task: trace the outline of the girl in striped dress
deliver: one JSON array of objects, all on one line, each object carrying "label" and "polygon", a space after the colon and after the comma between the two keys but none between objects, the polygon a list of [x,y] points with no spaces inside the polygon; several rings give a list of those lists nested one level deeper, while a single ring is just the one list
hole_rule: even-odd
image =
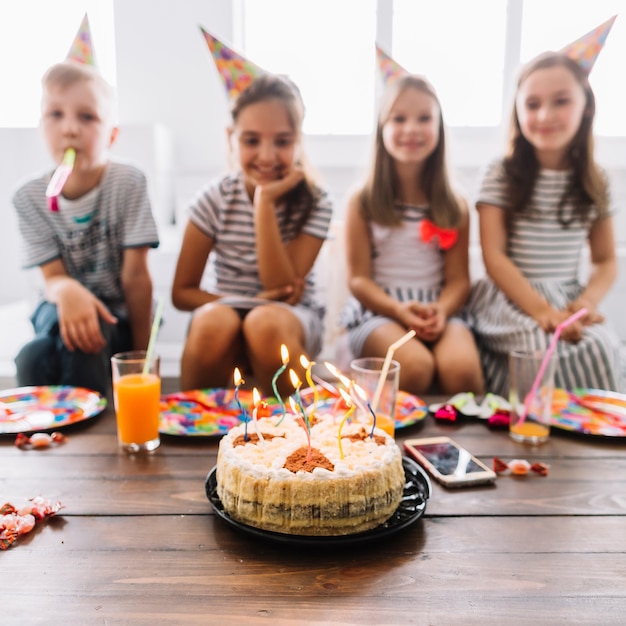
[{"label": "girl in striped dress", "polygon": [[[296,370],[299,355],[306,354],[312,359],[321,350],[324,308],[316,299],[312,268],[327,233],[332,211],[328,196],[316,186],[302,165],[301,132],[303,105],[297,88],[287,79],[271,74],[261,74],[236,99],[231,107],[232,121],[229,138],[237,166],[235,171],[202,189],[192,204],[179,256],[172,288],[173,303],[179,309],[193,312],[181,363],[181,389],[229,386],[235,366],[252,373],[260,388],[267,394],[273,394],[271,383],[273,373],[282,365],[280,345],[287,346]],[[294,391],[285,375],[279,382],[284,389]],[[202,282],[208,260],[207,282]]]},{"label": "girl in striped dress", "polygon": [[443,393],[482,392],[483,386],[479,357],[471,332],[457,315],[469,294],[468,249],[469,216],[466,203],[451,190],[445,166],[445,142],[443,120],[439,102],[431,85],[422,78],[406,73],[388,86],[381,103],[375,139],[375,152],[368,180],[349,200],[346,219],[346,238],[349,285],[352,295],[342,313],[342,323],[347,329],[349,347],[354,356],[384,356],[389,346],[412,329],[417,334],[395,352],[394,358],[400,362],[400,388],[413,393],[425,393],[435,382]]},{"label": "girl in striped dress", "polygon": [[[616,277],[616,260],[607,177],[594,161],[592,127],[596,101],[583,66],[563,53],[545,53],[532,61],[523,69],[519,79],[511,126],[508,155],[490,167],[484,179],[477,202],[483,257],[488,277],[476,284],[470,301],[488,390],[502,394],[508,393],[508,355],[513,350],[545,351],[556,326],[584,306],[588,312],[581,320],[564,329],[557,347],[558,358],[555,385],[566,388],[587,387],[614,390],[620,388],[619,339],[603,322],[598,306]],[[582,255],[587,246],[590,252],[591,269],[587,283],[578,282]]]}]

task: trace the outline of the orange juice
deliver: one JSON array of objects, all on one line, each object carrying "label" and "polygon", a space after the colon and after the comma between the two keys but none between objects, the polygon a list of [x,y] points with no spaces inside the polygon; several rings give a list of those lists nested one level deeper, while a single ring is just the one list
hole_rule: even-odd
[{"label": "orange juice", "polygon": [[113,385],[119,438],[123,445],[132,444],[139,445],[159,439],[160,391],[160,378],[156,374],[125,374],[115,381]]},{"label": "orange juice", "polygon": [[522,423],[511,424],[510,429],[510,433],[513,438],[519,441],[524,441],[532,443],[537,443],[545,441],[548,439],[550,432],[550,426],[543,424],[526,420]]},{"label": "orange juice", "polygon": [[376,427],[381,429],[392,437],[394,437],[395,429],[395,421],[391,419],[391,417],[387,415],[378,413],[376,416]]}]

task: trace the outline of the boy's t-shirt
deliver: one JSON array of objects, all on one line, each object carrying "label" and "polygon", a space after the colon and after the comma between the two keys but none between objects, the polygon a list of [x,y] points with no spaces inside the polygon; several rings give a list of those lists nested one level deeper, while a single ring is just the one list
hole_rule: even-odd
[{"label": "boy's t-shirt", "polygon": [[114,314],[124,316],[127,312],[121,284],[121,273],[124,250],[136,247],[157,247],[159,243],[157,229],[152,213],[144,174],[133,165],[110,161],[99,185],[79,199],[71,200],[59,197],[59,212],[52,212],[48,207],[45,193],[50,177],[50,172],[28,182],[17,190],[13,198],[23,242],[23,268],[40,266],[60,258],[67,272],[107,305]]}]

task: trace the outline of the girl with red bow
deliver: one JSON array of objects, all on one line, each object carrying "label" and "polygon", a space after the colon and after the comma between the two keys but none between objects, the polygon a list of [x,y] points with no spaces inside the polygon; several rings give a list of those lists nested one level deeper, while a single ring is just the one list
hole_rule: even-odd
[{"label": "girl with red bow", "polygon": [[385,356],[388,348],[410,330],[415,330],[416,336],[395,351],[394,358],[400,362],[400,388],[415,394],[424,393],[436,384],[441,393],[484,392],[478,352],[470,329],[458,316],[470,292],[468,261],[469,215],[466,202],[451,189],[445,164],[445,143],[442,113],[435,91],[425,79],[407,73],[394,63],[399,75],[390,76],[380,110],[376,132],[374,156],[366,182],[349,200],[346,218],[346,237],[348,280],[352,295],[342,313],[342,325],[346,328],[349,347],[354,356]]}]

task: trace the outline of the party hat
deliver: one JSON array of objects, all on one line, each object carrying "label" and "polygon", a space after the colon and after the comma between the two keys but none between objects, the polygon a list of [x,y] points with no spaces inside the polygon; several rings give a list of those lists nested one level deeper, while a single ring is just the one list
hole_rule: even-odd
[{"label": "party hat", "polygon": [[617,16],[617,14],[596,28],[584,35],[561,50],[562,53],[575,60],[584,69],[587,74],[591,72],[596,60],[604,45],[607,37]]},{"label": "party hat", "polygon": [[85,14],[71,47],[67,55],[67,60],[72,60],[87,65],[96,66],[88,17],[87,14]]},{"label": "party hat", "polygon": [[250,84],[254,79],[265,72],[264,70],[230,48],[216,38],[200,27],[212,55],[218,71],[226,89],[228,97],[232,100],[239,96]]},{"label": "party hat", "polygon": [[382,78],[386,85],[394,82],[408,73],[405,69],[401,66],[388,55],[376,44],[376,49],[377,59]]}]

